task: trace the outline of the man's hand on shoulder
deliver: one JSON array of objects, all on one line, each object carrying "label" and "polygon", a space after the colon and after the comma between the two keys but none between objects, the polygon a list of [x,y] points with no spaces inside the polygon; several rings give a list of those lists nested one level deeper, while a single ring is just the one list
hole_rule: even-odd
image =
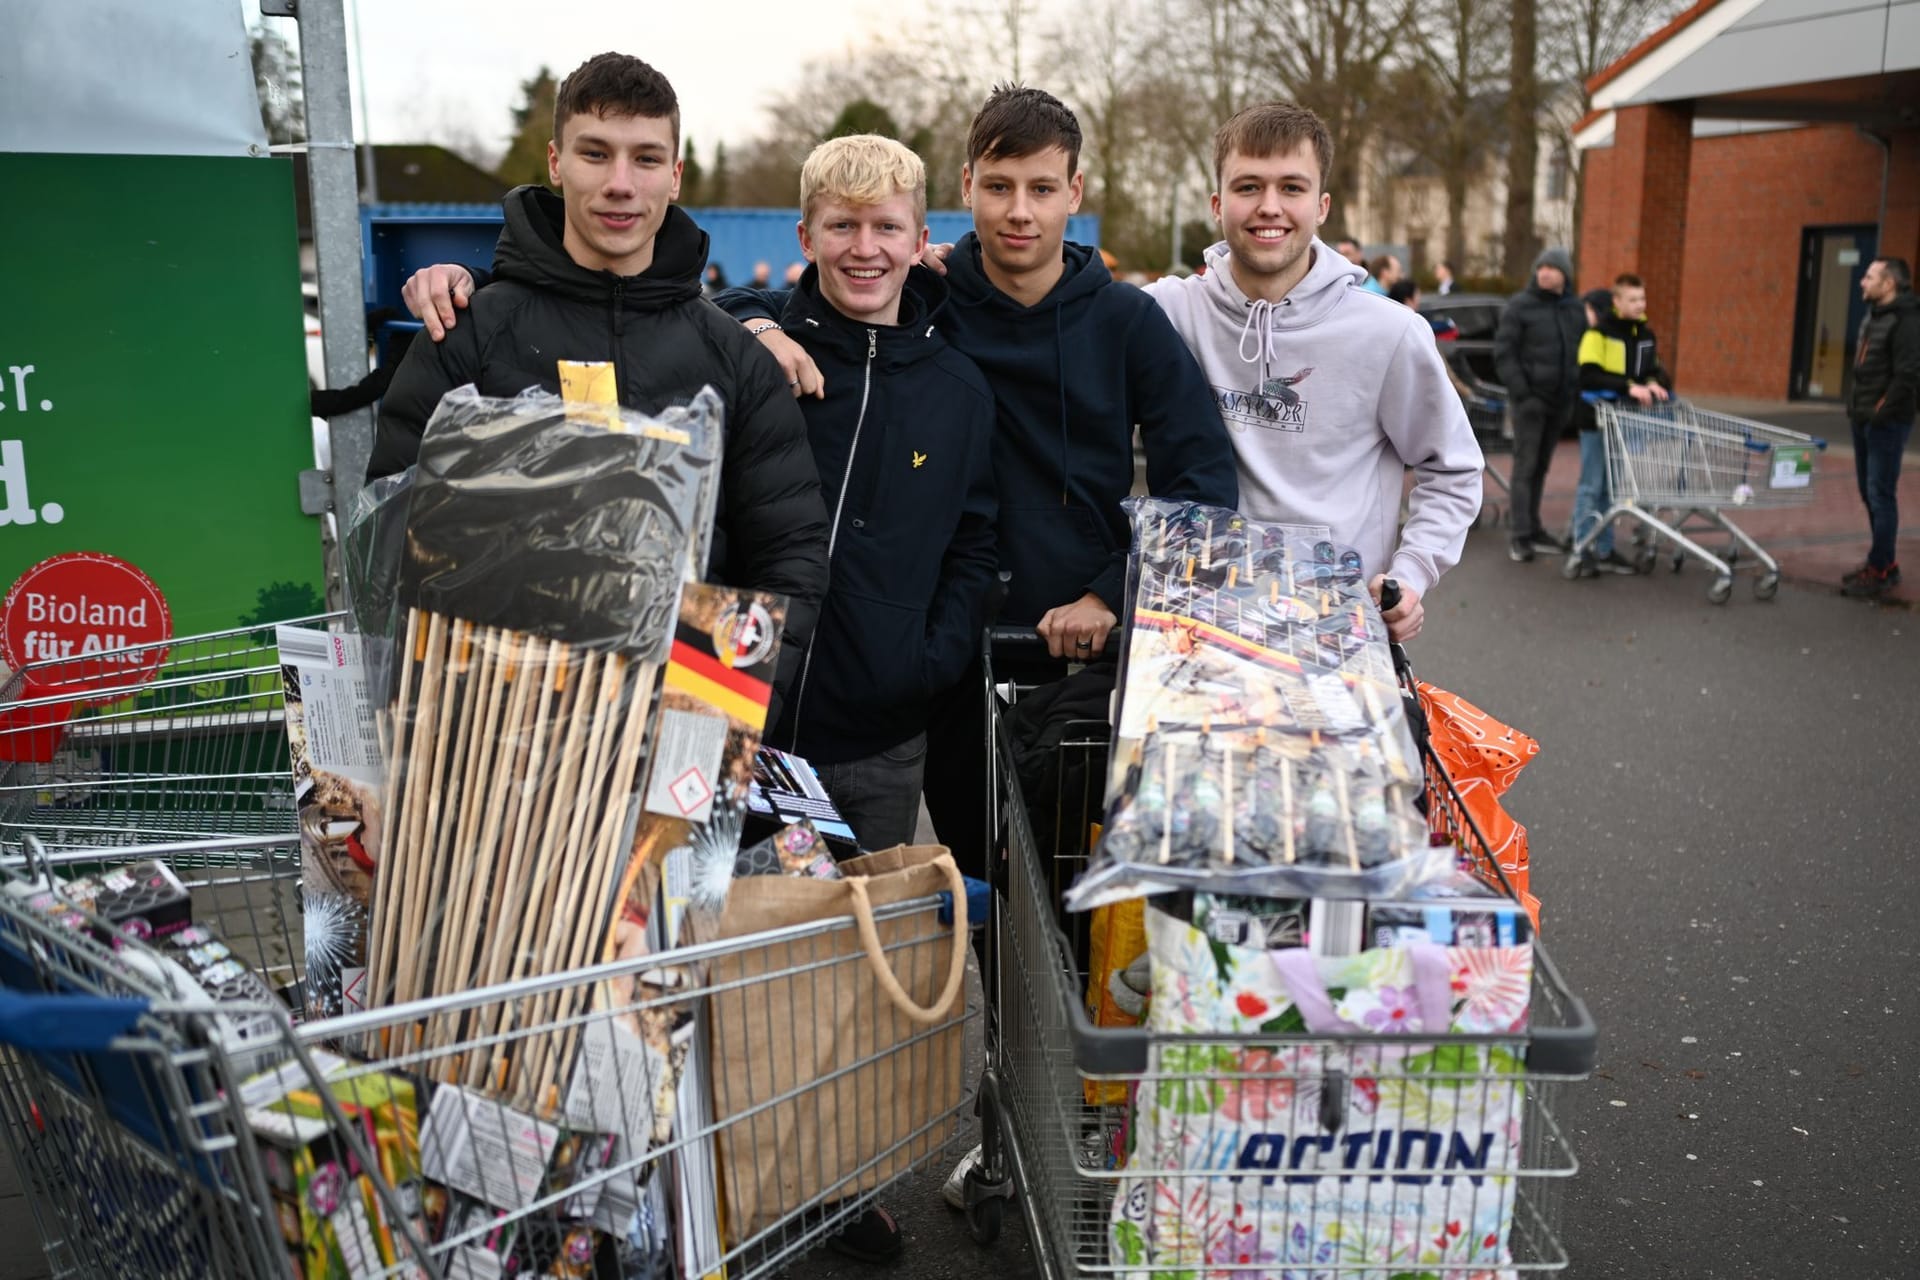
[{"label": "man's hand on shoulder", "polygon": [[[1423,627],[1424,611],[1420,594],[1403,583],[1399,585],[1400,600],[1392,609],[1383,611],[1382,616],[1387,625],[1389,638],[1393,643],[1404,643],[1417,637]],[[1376,604],[1380,603],[1385,575],[1377,575],[1368,583],[1368,590]]]},{"label": "man's hand on shoulder", "polygon": [[1102,652],[1108,636],[1117,622],[1116,616],[1096,593],[1089,592],[1075,602],[1050,609],[1038,622],[1036,630],[1046,642],[1051,658],[1088,661]]},{"label": "man's hand on shoulder", "polygon": [[796,399],[807,395],[824,400],[824,378],[815,362],[802,346],[764,318],[742,320],[742,325],[755,335],[760,343],[774,358],[787,377],[789,388]]},{"label": "man's hand on shoulder", "polygon": [[936,243],[930,242],[921,253],[919,264],[942,276],[947,274],[946,260],[951,254],[955,246],[952,242]]},{"label": "man's hand on shoulder", "polygon": [[457,264],[435,264],[415,272],[403,286],[401,298],[411,314],[422,322],[428,336],[435,342],[441,341],[456,324],[455,311],[466,308],[473,291],[473,277],[466,268]]}]

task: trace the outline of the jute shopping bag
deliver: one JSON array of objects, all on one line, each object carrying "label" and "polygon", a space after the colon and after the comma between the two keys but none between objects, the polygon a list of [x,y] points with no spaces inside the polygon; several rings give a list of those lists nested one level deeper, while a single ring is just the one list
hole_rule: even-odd
[{"label": "jute shopping bag", "polygon": [[[763,875],[734,881],[717,932],[726,939],[851,916],[856,926],[746,947],[717,959],[710,972],[712,1089],[728,1235],[736,1244],[816,1203],[829,1203],[875,1188],[947,1140],[962,1090],[965,1001],[960,997],[968,945],[964,882],[945,848],[902,846],[840,863],[841,881]],[[944,892],[953,895],[952,926],[940,925],[932,908],[876,922],[874,910]]]}]

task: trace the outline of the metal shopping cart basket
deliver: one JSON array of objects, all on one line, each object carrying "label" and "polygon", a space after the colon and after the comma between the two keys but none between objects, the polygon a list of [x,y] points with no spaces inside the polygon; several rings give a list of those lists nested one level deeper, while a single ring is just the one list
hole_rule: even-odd
[{"label": "metal shopping cart basket", "polygon": [[1468,385],[1472,394],[1463,401],[1470,426],[1483,454],[1483,477],[1485,489],[1479,518],[1498,528],[1505,520],[1505,508],[1510,504],[1510,482],[1507,476],[1491,464],[1495,454],[1512,454],[1514,445],[1507,414],[1507,397],[1504,388],[1468,374]]},{"label": "metal shopping cart basket", "polygon": [[[1347,1277],[1504,1275],[1564,1269],[1568,1260],[1558,1238],[1564,1184],[1578,1164],[1556,1117],[1557,1089],[1592,1070],[1597,1032],[1586,1010],[1536,942],[1529,1029],[1505,1036],[1419,1036],[1425,1066],[1409,1054],[1357,1071],[1383,1043],[1377,1036],[1275,1035],[1240,1040],[1154,1034],[1138,1028],[1095,1028],[1086,1013],[1084,957],[1061,923],[1054,890],[1056,855],[1070,850],[1039,847],[1002,725],[997,726],[996,785],[1004,816],[1005,882],[996,904],[989,1000],[999,1011],[980,1097],[982,1155],[964,1190],[969,1226],[982,1242],[998,1235],[1007,1198],[1020,1197],[1040,1269],[1050,1277],[1181,1275]],[[1299,1257],[1236,1248],[1236,1244],[1322,1239],[1313,1208],[1294,1218],[1240,1223],[1202,1263],[1153,1264],[1115,1249],[1115,1198],[1143,1192],[1195,1202],[1236,1177],[1235,1153],[1210,1150],[1211,1134],[1196,1129],[1189,1154],[1156,1168],[1120,1167],[1132,1108],[1093,1102],[1089,1082],[1117,1083],[1127,1090],[1202,1091],[1224,1086],[1323,1100],[1355,1087],[1390,1091],[1438,1062],[1441,1074],[1425,1078],[1437,1106],[1484,1106],[1497,1094],[1523,1132],[1514,1161],[1485,1169],[1464,1195],[1473,1204],[1498,1197],[1510,1220],[1508,1262],[1416,1261],[1419,1242],[1411,1242],[1406,1265],[1354,1260],[1309,1244]],[[1454,843],[1488,883],[1505,883],[1483,837],[1437,760],[1426,750],[1428,817],[1435,833]],[[1274,1182],[1279,1153],[1269,1145],[1249,1167],[1247,1188]],[[1340,1110],[1291,1116],[1296,1134],[1321,1124],[1332,1144]],[[1492,1067],[1497,1050],[1518,1066],[1517,1075]],[[1403,1135],[1398,1158],[1405,1168],[1409,1142]],[[1424,1183],[1418,1175],[1400,1175],[1397,1182]],[[1184,1057],[1187,1049],[1227,1052]]]},{"label": "metal shopping cart basket", "polygon": [[[284,718],[280,659],[272,626],[230,630],[25,665],[0,685],[0,842],[14,843],[31,831],[53,848],[82,848],[239,834],[292,833],[296,819]],[[295,625],[323,628],[345,617],[335,614],[296,620]]]},{"label": "metal shopping cart basket", "polygon": [[[1760,566],[1753,590],[1757,599],[1771,599],[1779,587],[1780,565],[1726,513],[1730,509],[1765,509],[1804,505],[1811,502],[1825,440],[1766,424],[1717,413],[1678,400],[1663,406],[1635,407],[1603,402],[1595,405],[1613,503],[1598,523],[1574,544],[1562,572],[1572,578],[1600,531],[1623,517],[1636,521],[1637,563],[1642,573],[1650,571],[1658,558],[1657,538],[1673,543],[1673,568],[1678,571],[1690,555],[1716,571],[1707,596],[1714,604],[1728,601],[1743,552]],[[1689,534],[1721,531],[1729,540],[1723,553],[1715,554]]]},{"label": "metal shopping cart basket", "polygon": [[[948,894],[874,908],[874,945],[849,916],[329,1019],[302,1022],[307,951],[328,937],[302,914],[301,863],[277,649],[270,627],[185,639],[136,655],[151,677],[86,683],[76,669],[22,673],[0,715],[17,757],[0,768],[0,1123],[55,1275],[168,1277],[589,1275],[600,1265],[653,1276],[666,1257],[687,1277],[768,1275],[857,1219],[888,1186],[943,1156],[973,1091],[964,1078],[964,1040],[980,1016],[977,1003],[887,1043],[860,1037],[801,1062],[797,1018],[844,1004],[851,966],[871,963],[876,948],[904,990],[925,990],[961,951]],[[118,876],[188,899],[195,929],[138,942],[71,899],[75,879]],[[210,988],[171,962],[173,949],[213,940],[235,961],[229,987]],[[515,1096],[511,1065],[553,1062],[560,1088]],[[747,1082],[708,1066],[765,1044]],[[739,1211],[749,1172],[760,1178],[752,1214]],[[842,1135],[833,1154],[808,1129]]]},{"label": "metal shopping cart basket", "polygon": [[[873,963],[850,916],[670,950],[409,1004],[298,1024],[299,1000],[212,1001],[180,980],[165,944],[116,940],[102,918],[45,900],[73,870],[165,862],[193,889],[195,907],[242,869],[249,898],[271,900],[298,878],[296,838],[243,838],[0,858],[0,1120],[56,1276],[255,1279],[273,1276],[417,1277],[772,1274],[861,1215],[878,1194],[915,1170],[946,1158],[972,1091],[964,1077],[965,1008],[894,1043],[842,1045],[829,1064],[803,1063],[768,1087],[756,1074],[744,1103],[734,1074],[709,1071],[736,1035],[764,1047],[800,1042],[791,1021],[842,998],[847,967]],[[883,960],[910,990],[944,973],[960,951],[949,894],[873,908]],[[510,1066],[533,1054],[572,1062],[563,1091],[536,1098],[513,1093]],[[833,1157],[795,1137],[807,1115],[847,1146]],[[273,957],[238,931],[225,935],[238,959],[265,966]],[[742,1212],[741,1179],[758,1179],[755,1210]],[[903,1109],[910,1088],[939,1104]]]}]

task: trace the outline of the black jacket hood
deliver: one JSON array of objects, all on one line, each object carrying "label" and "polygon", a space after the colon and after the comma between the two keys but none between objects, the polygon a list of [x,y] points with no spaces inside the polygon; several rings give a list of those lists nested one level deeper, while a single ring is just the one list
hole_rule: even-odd
[{"label": "black jacket hood", "polygon": [[985,273],[978,233],[968,233],[959,241],[947,261],[948,280],[955,305],[961,307],[994,306],[1014,316],[1063,307],[1089,296],[1112,282],[1112,276],[1097,252],[1090,247],[1071,242],[1063,243],[1065,270],[1048,294],[1032,307],[1025,307],[995,287]]},{"label": "black jacket hood", "polygon": [[658,310],[699,296],[710,245],[709,237],[680,207],[671,205],[656,236],[652,264],[636,276],[621,277],[610,271],[589,269],[574,262],[563,246],[565,207],[561,196],[542,186],[528,185],[513,189],[503,200],[505,225],[496,246],[493,269],[496,277],[517,281],[576,301],[605,302],[618,298],[622,306],[638,310]]}]

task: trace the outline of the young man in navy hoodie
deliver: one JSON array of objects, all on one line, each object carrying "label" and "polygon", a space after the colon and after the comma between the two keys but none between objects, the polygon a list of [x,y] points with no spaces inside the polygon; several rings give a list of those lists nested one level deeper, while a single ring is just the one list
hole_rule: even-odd
[{"label": "young man in navy hoodie", "polygon": [[[999,493],[998,560],[1012,574],[1001,621],[1037,627],[1052,658],[1087,661],[1100,656],[1121,612],[1129,529],[1121,505],[1134,480],[1133,428],[1139,426],[1149,494],[1234,508],[1239,497],[1232,450],[1201,369],[1165,316],[1139,289],[1114,281],[1096,249],[1064,241],[1067,220],[1079,207],[1085,180],[1077,165],[1082,136],[1075,116],[1055,97],[1035,88],[1002,86],[992,93],[972,122],[961,190],[976,225],[943,258],[951,303],[936,321],[950,342],[979,366],[996,396],[994,474]],[[978,873],[986,844],[985,728],[976,667],[935,715],[927,773],[927,802],[938,831],[962,865]],[[802,394],[816,391],[822,376],[803,349],[777,330],[758,333]]]},{"label": "young man in navy hoodie", "polygon": [[[779,321],[761,319],[749,328],[782,330],[804,349],[826,381],[800,403],[829,512],[830,583],[796,689],[768,740],[808,758],[865,849],[911,842],[917,822],[931,702],[954,686],[973,663],[995,568],[995,509],[990,452],[994,422],[994,399],[978,369],[941,337],[937,322],[949,303],[947,285],[917,263],[927,241],[925,167],[913,152],[892,139],[860,134],[817,146],[802,168],[800,242],[810,266],[779,309]],[[766,289],[733,289],[715,299],[730,314],[765,315],[775,295]]]}]

